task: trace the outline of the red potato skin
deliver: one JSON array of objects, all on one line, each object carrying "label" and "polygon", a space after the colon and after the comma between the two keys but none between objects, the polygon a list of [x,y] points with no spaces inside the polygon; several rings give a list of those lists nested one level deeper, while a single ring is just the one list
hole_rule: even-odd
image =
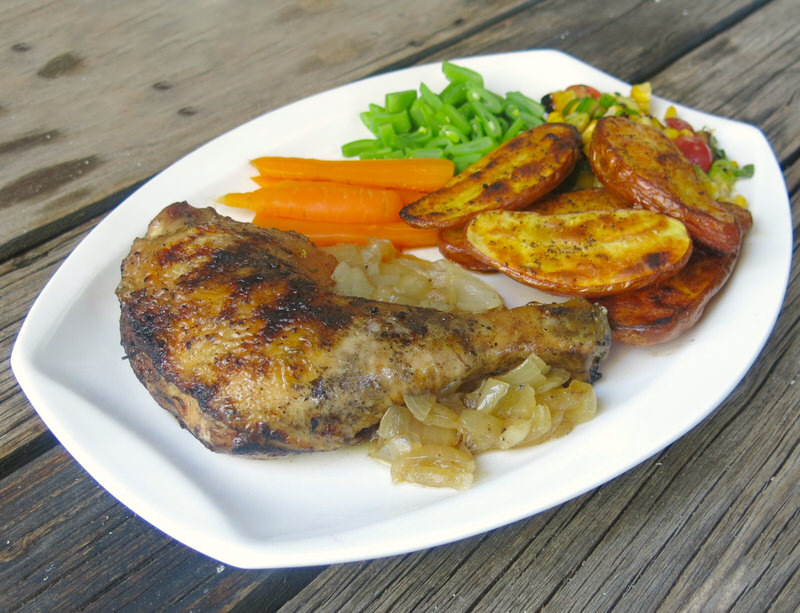
[{"label": "red potato skin", "polygon": [[733,253],[737,251],[747,228],[752,225],[752,219],[747,209],[731,210],[735,205],[714,201],[703,189],[692,165],[668,137],[655,128],[634,122],[624,117],[604,117],[599,120],[590,145],[589,158],[593,171],[607,189],[621,198],[681,220],[696,241],[720,253]]},{"label": "red potato skin", "polygon": [[641,346],[650,346],[673,340],[694,326],[701,317],[709,301],[718,293],[728,280],[738,259],[739,251],[728,254],[720,254],[707,250],[696,248],[686,266],[675,275],[655,285],[630,292],[599,298],[595,302],[605,307],[612,330],[612,339],[623,344]]},{"label": "red potato skin", "polygon": [[[501,211],[491,211],[473,218],[466,230],[466,236],[477,258],[518,282],[552,294],[570,297],[594,298],[632,291],[656,283],[673,275],[689,262],[694,245],[679,221],[659,213],[629,209],[583,210],[573,214],[541,215],[529,210],[504,213],[511,217],[508,224],[488,240],[490,253],[483,252],[479,245],[488,235],[480,230],[481,222]],[[618,258],[613,267],[614,275],[607,275],[603,269],[611,256],[596,246],[608,243],[607,237],[592,231],[602,228],[607,232],[622,235],[621,228],[625,227],[629,236],[636,236],[643,226],[624,222],[624,213],[645,214],[661,220],[657,229],[664,232],[657,240],[651,237],[637,248],[635,258]],[[551,224],[546,231],[564,240],[564,244],[543,247],[541,243],[530,238],[529,224]],[[584,245],[599,252],[589,256],[569,261],[576,253],[575,245]],[[683,236],[677,237],[669,228],[670,224],[680,226]],[[525,252],[525,247],[538,246],[541,250],[537,253]],[[647,232],[655,232],[652,219],[644,226]],[[668,244],[663,243],[663,236],[671,236]]]},{"label": "red potato skin", "polygon": [[405,206],[400,212],[400,217],[413,227],[442,229],[464,225],[479,212],[496,209],[517,210],[524,208],[554,189],[570,175],[581,154],[581,135],[571,124],[551,123],[533,128],[508,141],[454,177],[443,187]]},{"label": "red potato skin", "polygon": [[569,192],[551,193],[533,203],[527,210],[541,214],[556,214],[589,211],[608,211],[635,208],[633,204],[613,194],[604,188],[589,188]]},{"label": "red potato skin", "polygon": [[[602,188],[594,188],[558,193],[551,193],[536,201],[526,209],[539,214],[553,214],[577,212],[593,210],[616,210],[628,208],[632,208],[633,205],[621,199]],[[496,272],[496,268],[481,260],[481,256],[466,238],[466,226],[448,228],[440,231],[437,244],[441,254],[451,261],[469,270],[480,272]]]},{"label": "red potato skin", "polygon": [[437,246],[441,254],[449,260],[469,270],[477,272],[497,272],[496,268],[486,263],[479,259],[480,255],[466,238],[466,226],[452,227],[439,231]]}]

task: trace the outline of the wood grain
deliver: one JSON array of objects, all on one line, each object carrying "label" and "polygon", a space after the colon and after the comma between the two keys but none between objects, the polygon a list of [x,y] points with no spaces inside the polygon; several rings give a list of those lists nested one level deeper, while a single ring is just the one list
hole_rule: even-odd
[{"label": "wood grain", "polygon": [[502,15],[512,14],[525,4],[519,0],[502,0],[489,4],[455,0],[429,2],[406,0],[399,11],[393,2],[317,1],[260,4],[204,2],[200,11],[185,3],[102,1],[89,2],[8,2],[0,6],[0,40],[10,41],[0,56],[0,80],[4,85],[0,103],[6,122],[0,141],[0,209],[8,222],[0,226],[0,258],[30,245],[69,225],[87,206],[152,175],[210,139],[239,124],[295,100],[368,75],[390,62],[403,63],[422,49],[441,46]]},{"label": "wood grain", "polygon": [[[0,5],[0,79],[0,208],[9,224],[0,228],[0,297],[0,586],[0,610],[429,611],[517,610],[646,611],[792,611],[800,608],[800,454],[799,393],[800,333],[800,141],[798,137],[798,4],[792,0],[703,4],[681,0],[646,3],[631,0],[474,3],[468,1],[377,3],[314,1],[267,5],[259,11],[244,3],[187,3],[61,2],[15,0]],[[15,383],[7,358],[25,313],[48,278],[98,218],[140,182],[206,140],[254,116],[301,97],[382,70],[450,57],[546,46],[560,48],[627,80],[652,79],[657,93],[704,110],[756,123],[768,135],[784,168],[793,206],[794,258],[790,287],[776,328],[757,363],[718,410],[678,442],[610,483],[549,511],[474,538],[412,554],[322,568],[241,571],[210,560],[153,529],[107,494],[52,440]]]}]

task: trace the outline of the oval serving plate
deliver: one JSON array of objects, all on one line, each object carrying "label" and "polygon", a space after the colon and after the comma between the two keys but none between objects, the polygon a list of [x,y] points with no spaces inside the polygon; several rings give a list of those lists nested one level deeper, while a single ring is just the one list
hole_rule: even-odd
[{"label": "oval serving plate", "polygon": [[[565,437],[533,448],[480,455],[475,484],[466,493],[392,484],[387,467],[368,458],[364,448],[264,461],[219,455],[207,450],[155,403],[124,361],[118,331],[119,307],[114,293],[122,259],[153,216],[170,202],[185,200],[196,206],[210,206],[221,193],[251,189],[249,159],[265,154],[340,159],[340,144],[365,135],[357,112],[390,91],[417,87],[422,80],[435,89],[445,85],[439,62],[377,76],[304,99],[251,121],[211,141],[160,173],[114,210],[74,250],[40,294],[23,325],[12,354],[12,370],[40,417],[79,463],[116,498],[147,521],[184,544],[228,564],[248,568],[287,567],[326,564],[398,554],[449,542],[492,529],[558,505],[613,478],[658,452],[696,425],[723,401],[752,365],[770,334],[784,297],[791,258],[791,218],[785,183],[769,142],[756,127],[674,105],[693,125],[710,127],[732,159],[757,166],[754,178],[740,182],[740,192],[748,198],[755,221],[733,277],[696,327],[673,342],[652,348],[614,347],[596,387],[599,415]],[[588,83],[602,90],[626,91],[630,86],[561,52],[536,50],[453,60],[482,72],[491,90],[521,89],[533,98],[574,83]],[[501,276],[489,276],[511,307],[543,296]],[[654,114],[661,116],[669,102],[654,98]]]}]

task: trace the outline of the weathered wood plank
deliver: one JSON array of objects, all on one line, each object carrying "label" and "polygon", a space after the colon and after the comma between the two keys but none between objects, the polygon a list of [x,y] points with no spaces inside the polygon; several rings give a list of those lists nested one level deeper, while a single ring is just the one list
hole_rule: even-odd
[{"label": "weathered wood plank", "polygon": [[35,415],[16,381],[10,368],[10,353],[22,323],[39,290],[44,286],[60,264],[97,221],[93,221],[82,225],[18,256],[0,263],[0,292],[2,303],[0,310],[0,384],[0,454],[0,467],[4,467],[11,457],[45,431],[45,427]]},{"label": "weathered wood plank", "polygon": [[[188,11],[184,5],[151,1],[136,3],[57,3],[47,6],[47,18],[37,16],[46,9],[29,2],[15,2],[0,9],[0,39],[12,41],[0,66],[0,79],[5,84],[0,113],[14,120],[0,139],[0,208],[26,212],[12,217],[0,230],[0,258],[100,210],[90,206],[118,190],[145,179],[209,139],[253,117],[294,100],[389,67],[407,65],[417,60],[518,48],[550,46],[567,49],[586,60],[628,78],[681,53],[705,34],[760,3],[741,1],[720,3],[712,11],[686,0],[642,6],[634,0],[605,4],[601,10],[591,4],[585,9],[597,15],[591,20],[567,0],[537,4],[509,0],[487,4],[452,0],[434,3],[413,0],[403,3],[403,9],[387,11],[385,3],[309,2],[290,8],[268,3],[248,10],[236,5],[205,5],[204,10]],[[678,36],[662,28],[665,19],[685,22]],[[36,151],[37,166],[30,167],[32,150]],[[63,23],[79,24],[73,28],[62,28]],[[460,38],[470,42],[453,46]]]},{"label": "weathered wood plank", "polygon": [[175,605],[182,609],[200,606],[206,610],[223,611],[252,594],[259,595],[260,601],[282,603],[319,571],[313,568],[256,572],[246,572],[224,566],[173,541],[130,513],[101,488],[61,449],[52,450],[0,484],[3,512],[0,516],[0,582],[4,587],[0,600],[0,608],[25,606],[29,610],[60,611],[64,603],[70,603],[69,609],[120,610],[135,603],[135,610],[154,610]]},{"label": "weathered wood plank", "polygon": [[[68,602],[103,610],[115,608],[143,609],[199,607],[220,610],[263,604],[268,611],[309,583],[284,610],[345,608],[349,610],[432,609],[462,610],[539,603],[551,608],[604,609],[616,601],[620,609],[673,610],[685,604],[733,604],[743,610],[761,610],[771,602],[777,610],[794,610],[798,605],[797,495],[785,485],[797,483],[797,422],[788,420],[799,403],[797,388],[799,287],[796,255],[790,294],[766,354],[722,408],[701,426],[660,455],[592,493],[526,521],[445,547],[384,560],[330,567],[313,580],[318,569],[253,573],[225,568],[178,545],[140,521],[104,493],[59,449],[54,449],[0,483],[0,602],[44,611]],[[734,62],[714,80],[737,74],[742,99],[752,99],[752,113],[781,99],[787,89],[753,74],[739,73]],[[7,270],[0,277],[16,288],[12,312],[20,313],[39,288],[20,289],[26,272],[43,284],[46,267],[55,265],[60,239],[35,253],[43,259],[43,269],[22,261],[17,278]],[[777,48],[791,51],[788,29],[775,22],[784,3],[776,2],[742,23],[744,29],[758,17],[760,30],[733,31],[744,43],[758,31],[779,32],[773,46],[758,50],[764,63]],[[655,78],[682,95],[680,74],[701,75],[680,62]],[[795,160],[785,173],[794,197],[797,238],[800,164]],[[2,389],[2,405],[27,406],[12,385]],[[792,124],[780,123],[787,131],[781,156],[791,155],[797,132]],[[4,338],[12,338],[17,314],[3,321]],[[715,84],[698,81],[696,86],[712,102]],[[571,41],[593,36],[590,30],[581,30]],[[755,101],[758,84],[769,99]],[[733,53],[751,53],[746,45]],[[501,42],[504,29],[493,34]],[[27,408],[26,419],[36,419]]]},{"label": "weathered wood plank", "polygon": [[201,144],[240,123],[299,98],[360,78],[391,62],[403,62],[423,49],[442,45],[527,4],[521,0],[503,0],[489,4],[455,0],[431,3],[423,0],[406,0],[401,6],[387,0],[365,4],[354,0],[333,3],[323,0],[298,3],[203,3],[201,7],[179,2],[26,2],[7,2],[0,6],[0,40],[5,41],[0,64],[0,114],[4,125],[0,143],[0,209],[14,212],[0,228],[0,257],[36,241],[66,225],[87,206],[152,175]]},{"label": "weathered wood plank", "polygon": [[554,48],[563,50],[594,66],[630,82],[646,79],[721,31],[768,3],[763,0],[702,4],[684,0],[651,3],[627,2],[586,3],[556,0],[546,2],[532,10],[506,19],[447,49],[448,54],[463,55],[500,52],[513,48]]}]

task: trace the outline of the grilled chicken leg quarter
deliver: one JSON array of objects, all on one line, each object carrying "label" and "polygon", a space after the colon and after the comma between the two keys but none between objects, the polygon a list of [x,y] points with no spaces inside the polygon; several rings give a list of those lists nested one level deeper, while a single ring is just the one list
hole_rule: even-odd
[{"label": "grilled chicken leg quarter", "polygon": [[298,234],[258,228],[217,214],[212,208],[196,209],[184,202],[168,206],[151,223],[145,237],[136,239],[122,266],[122,279],[116,291],[121,304],[121,340],[133,370],[152,396],[208,447],[216,451],[271,456],[292,452],[329,450],[361,440],[370,434],[390,404],[400,402],[404,393],[437,392],[473,378],[512,367],[533,351],[552,365],[565,368],[584,380],[595,377],[598,363],[606,355],[610,336],[604,310],[581,300],[551,305],[532,304],[514,309],[478,314],[453,314],[338,295],[332,291],[335,259]]}]

